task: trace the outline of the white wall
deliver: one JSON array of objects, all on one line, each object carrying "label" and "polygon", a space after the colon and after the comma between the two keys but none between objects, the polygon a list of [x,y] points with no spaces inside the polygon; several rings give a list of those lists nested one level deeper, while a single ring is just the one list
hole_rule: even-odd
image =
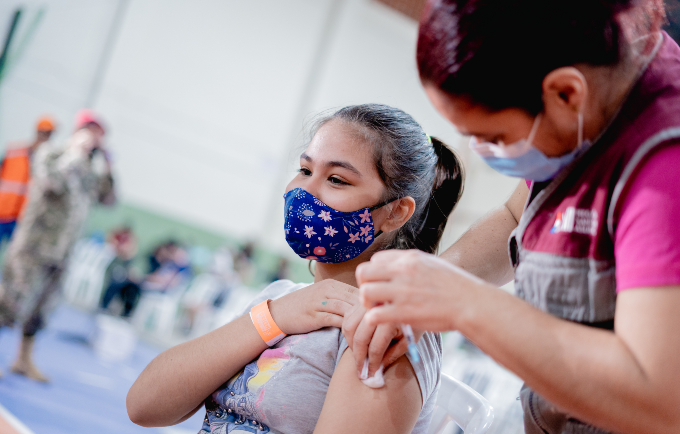
[{"label": "white wall", "polygon": [[[304,118],[322,109],[366,102],[379,102],[397,106],[412,114],[426,130],[458,148],[468,168],[467,192],[447,231],[449,243],[480,215],[506,198],[517,182],[495,174],[469,153],[459,135],[433,110],[419,84],[414,57],[417,29],[416,23],[372,0],[262,0],[255,2],[215,0],[130,0],[94,106],[107,120],[122,200],[188,220],[236,236],[256,239],[288,253],[281,233],[283,188],[293,174],[292,167]],[[52,0],[32,44],[0,89],[0,141],[29,135],[35,117],[44,112],[54,112],[69,130],[71,116],[88,98],[117,6],[118,0]],[[0,27],[7,21],[15,1],[7,0],[0,5]],[[34,10],[39,2],[22,2]]]},{"label": "white wall", "polygon": [[105,0],[62,0],[50,2],[30,0],[3,0],[0,4],[0,36],[3,42],[9,27],[11,17],[17,6],[24,9],[13,43],[15,49],[29,34],[29,30],[40,9],[46,10],[43,17],[25,50],[14,52],[14,62],[10,59],[10,69],[0,89],[0,138],[2,145],[8,140],[27,137],[33,134],[34,123],[37,117],[44,113],[52,113],[61,123],[60,137],[64,137],[72,125],[72,115],[85,103],[91,87],[94,73],[100,59],[102,46],[108,33],[111,18],[117,3]]}]

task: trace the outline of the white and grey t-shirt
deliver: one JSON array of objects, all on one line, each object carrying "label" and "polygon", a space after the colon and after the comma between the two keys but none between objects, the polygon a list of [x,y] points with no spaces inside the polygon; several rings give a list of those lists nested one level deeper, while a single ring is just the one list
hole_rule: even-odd
[{"label": "white and grey t-shirt", "polygon": [[[206,418],[199,434],[223,434],[247,432],[261,434],[265,433],[296,434],[313,432],[321,412],[332,375],[341,357],[348,345],[339,328],[329,327],[305,334],[288,336],[274,346],[268,349],[206,399]],[[421,359],[417,364],[410,359],[419,383],[423,399],[423,406],[412,434],[423,434],[427,432],[434,407],[439,386],[442,351],[440,334],[427,332],[418,343]],[[266,299],[275,299],[306,286],[285,280],[270,283],[247,307],[244,312]]]}]

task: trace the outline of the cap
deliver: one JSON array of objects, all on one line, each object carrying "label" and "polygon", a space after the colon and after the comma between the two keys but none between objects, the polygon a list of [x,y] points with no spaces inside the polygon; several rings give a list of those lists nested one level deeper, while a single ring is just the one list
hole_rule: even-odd
[{"label": "cap", "polygon": [[93,123],[97,125],[104,130],[105,130],[103,123],[98,115],[91,110],[87,109],[82,109],[77,112],[75,119],[75,129],[78,130],[84,127],[89,123]]},{"label": "cap", "polygon": [[41,117],[38,121],[36,127],[37,131],[46,132],[50,132],[54,130],[55,128],[55,123],[53,119],[53,118],[46,116],[45,117]]}]

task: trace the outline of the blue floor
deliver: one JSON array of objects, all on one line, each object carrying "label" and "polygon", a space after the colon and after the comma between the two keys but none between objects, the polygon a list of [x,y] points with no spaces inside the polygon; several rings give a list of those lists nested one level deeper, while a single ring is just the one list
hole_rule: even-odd
[{"label": "blue floor", "polygon": [[77,310],[64,306],[56,310],[50,319],[48,328],[39,334],[35,346],[35,363],[51,380],[51,384],[42,384],[8,372],[9,368],[16,355],[20,334],[17,329],[0,329],[0,368],[4,376],[0,379],[0,404],[12,413],[36,434],[77,434],[81,433],[116,434],[148,434],[196,432],[200,429],[204,414],[200,411],[190,419],[171,429],[139,427],[128,420],[125,405],[125,399],[128,389],[147,364],[158,354],[159,350],[139,341],[130,359],[123,362],[104,362],[97,358],[89,342],[94,326],[94,318]]}]

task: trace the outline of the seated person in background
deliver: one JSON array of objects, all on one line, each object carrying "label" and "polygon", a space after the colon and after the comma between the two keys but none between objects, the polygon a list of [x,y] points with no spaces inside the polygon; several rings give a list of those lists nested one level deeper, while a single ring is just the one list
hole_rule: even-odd
[{"label": "seated person in background", "polygon": [[148,257],[149,264],[148,273],[150,274],[155,272],[168,257],[168,250],[173,247],[176,246],[176,242],[172,240],[159,244]]},{"label": "seated person in background", "polygon": [[239,250],[234,259],[234,269],[238,274],[240,281],[247,285],[252,285],[256,268],[253,257],[255,252],[255,243],[251,241],[247,241]]},{"label": "seated person in background", "polygon": [[[193,279],[190,287],[180,301],[179,315],[181,319],[180,322],[185,334],[192,333],[196,317],[210,321],[210,317],[220,308],[230,301],[231,291],[240,284],[238,276],[234,269],[232,254],[228,248],[224,247],[216,250],[213,254],[209,269]],[[203,332],[211,331],[204,328]]]},{"label": "seated person in background", "polygon": [[283,257],[279,259],[278,264],[276,269],[269,278],[269,282],[273,282],[279,280],[288,279],[290,272],[289,260]]},{"label": "seated person in background", "polygon": [[[449,215],[462,193],[463,177],[459,160],[441,141],[429,138],[414,119],[399,109],[373,104],[346,107],[318,121],[312,131],[312,138],[301,157],[299,173],[287,186],[284,205],[286,241],[300,257],[316,261],[315,283],[310,285],[281,280],[268,285],[239,318],[201,337],[169,349],[152,361],[132,386],[127,397],[128,414],[133,422],[145,426],[173,425],[183,421],[205,405],[206,415],[201,433],[375,433],[426,433],[435,403],[441,365],[441,336],[437,333],[425,333],[418,343],[420,359],[416,361],[406,354],[384,370],[385,387],[372,390],[360,381],[352,351],[341,333],[342,316],[359,303],[354,270],[380,249],[415,248],[434,253]],[[264,315],[271,330],[281,329],[268,342],[267,327],[260,315]]]},{"label": "seated person in background", "polygon": [[101,304],[102,309],[106,310],[111,302],[119,296],[123,304],[123,309],[122,316],[129,317],[137,304],[141,291],[139,284],[139,278],[136,270],[133,265],[133,261],[137,253],[137,241],[135,235],[130,227],[126,226],[111,232],[108,242],[114,249],[116,256],[107,269],[107,280],[108,284],[104,293]]},{"label": "seated person in background", "polygon": [[158,266],[149,274],[146,277],[142,283],[141,288],[147,291],[166,292],[187,283],[191,277],[191,271],[188,253],[174,241],[169,241],[157,248],[153,258],[158,262]]},{"label": "seated person in background", "polygon": [[239,277],[235,271],[233,257],[230,250],[225,246],[216,250],[214,254],[210,272],[218,284],[218,290],[214,292],[211,301],[212,306],[216,308],[222,307],[229,297],[231,290],[235,287],[241,284]]}]

